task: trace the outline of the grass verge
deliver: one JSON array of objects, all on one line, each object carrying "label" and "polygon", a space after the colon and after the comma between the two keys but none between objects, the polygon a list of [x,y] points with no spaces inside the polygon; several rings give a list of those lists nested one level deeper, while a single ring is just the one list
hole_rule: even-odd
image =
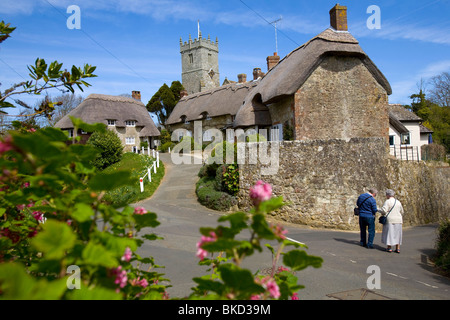
[{"label": "grass verge", "polygon": [[148,182],[148,177],[144,177],[144,192],[141,193],[140,188],[139,178],[143,177],[147,172],[147,168],[150,167],[155,159],[148,156],[140,155],[133,153],[125,153],[120,161],[104,170],[105,173],[108,173],[120,171],[130,171],[131,175],[131,180],[136,182],[130,185],[123,186],[114,190],[107,192],[104,197],[104,201],[115,206],[122,206],[138,202],[151,197],[158,187],[165,173],[165,168],[163,162],[160,160],[160,166],[155,174],[152,169],[152,182]]}]

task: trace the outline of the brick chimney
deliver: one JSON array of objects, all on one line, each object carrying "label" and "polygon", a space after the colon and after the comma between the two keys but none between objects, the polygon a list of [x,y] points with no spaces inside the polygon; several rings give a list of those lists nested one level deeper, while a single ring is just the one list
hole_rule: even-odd
[{"label": "brick chimney", "polygon": [[141,95],[140,91],[132,91],[132,98],[137,99],[135,100],[141,101]]},{"label": "brick chimney", "polygon": [[273,56],[269,56],[267,57],[267,61],[268,71],[272,69],[273,67],[277,65],[280,60],[280,58],[277,54],[276,51]]},{"label": "brick chimney", "polygon": [[333,29],[337,31],[348,31],[347,18],[347,7],[345,6],[341,6],[337,3],[330,11],[330,24]]},{"label": "brick chimney", "polygon": [[258,80],[256,79],[261,78],[265,75],[264,74],[261,70],[261,68],[254,68],[253,71],[253,80]]},{"label": "brick chimney", "polygon": [[187,90],[183,90],[181,91],[180,92],[180,99],[186,96],[188,96],[188,94]]},{"label": "brick chimney", "polygon": [[247,75],[245,74],[238,74],[238,81],[239,83],[243,83],[247,82]]}]

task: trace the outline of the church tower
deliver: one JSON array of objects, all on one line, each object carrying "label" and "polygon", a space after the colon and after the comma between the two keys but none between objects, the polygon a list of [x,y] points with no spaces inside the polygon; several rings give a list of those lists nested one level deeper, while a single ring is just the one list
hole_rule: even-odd
[{"label": "church tower", "polygon": [[189,34],[189,41],[184,43],[180,37],[180,51],[182,59],[182,83],[188,94],[206,91],[220,86],[218,55],[219,51],[218,46],[218,40],[216,37],[216,41],[211,41],[210,36],[206,39],[203,39],[199,30],[197,39],[192,40]]}]

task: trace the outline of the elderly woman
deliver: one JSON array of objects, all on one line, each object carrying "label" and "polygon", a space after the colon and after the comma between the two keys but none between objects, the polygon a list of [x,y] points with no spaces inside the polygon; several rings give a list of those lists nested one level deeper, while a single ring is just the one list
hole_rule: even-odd
[{"label": "elderly woman", "polygon": [[402,243],[402,227],[404,210],[400,201],[394,197],[395,194],[393,190],[388,189],[386,192],[386,197],[387,199],[381,209],[378,210],[382,215],[387,217],[387,220],[383,227],[382,236],[382,243],[387,245],[387,252],[392,252],[392,246],[396,246],[395,252],[400,254],[400,246]]}]

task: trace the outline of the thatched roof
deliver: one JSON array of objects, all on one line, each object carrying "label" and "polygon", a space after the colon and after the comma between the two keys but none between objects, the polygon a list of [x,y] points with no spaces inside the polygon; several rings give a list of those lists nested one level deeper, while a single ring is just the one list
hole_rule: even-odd
[{"label": "thatched roof", "polygon": [[183,121],[184,117],[186,121],[193,121],[202,119],[206,114],[211,117],[214,117],[226,115],[236,115],[237,112],[242,105],[245,98],[254,87],[256,87],[259,81],[249,81],[251,82],[239,83],[232,83],[207,91],[189,95],[182,98],[175,107],[166,123],[168,125],[179,123]]},{"label": "thatched roof", "polygon": [[358,41],[349,33],[327,29],[303,45],[299,47],[290,53],[268,72],[257,87],[247,97],[244,104],[236,117],[234,124],[235,127],[255,125],[254,106],[255,97],[259,95],[258,101],[265,105],[271,104],[285,97],[293,95],[304,83],[325,58],[331,55],[352,56],[360,58],[369,71],[380,85],[385,89],[389,96],[392,92],[390,85],[384,76],[366,54],[359,45]]},{"label": "thatched roof", "polygon": [[405,108],[403,105],[399,104],[389,104],[388,109],[389,109],[389,113],[393,116],[398,120],[403,122],[406,121],[420,121],[421,123],[422,119],[421,118],[411,111]]},{"label": "thatched roof", "polygon": [[100,123],[108,124],[108,120],[116,120],[116,127],[126,127],[125,121],[136,120],[136,127],[144,127],[140,132],[140,136],[161,136],[145,106],[142,102],[132,98],[97,94],[91,94],[77,107],[55,124],[56,127],[63,129],[71,129],[74,127],[69,117],[72,116],[80,119],[89,124]]}]

